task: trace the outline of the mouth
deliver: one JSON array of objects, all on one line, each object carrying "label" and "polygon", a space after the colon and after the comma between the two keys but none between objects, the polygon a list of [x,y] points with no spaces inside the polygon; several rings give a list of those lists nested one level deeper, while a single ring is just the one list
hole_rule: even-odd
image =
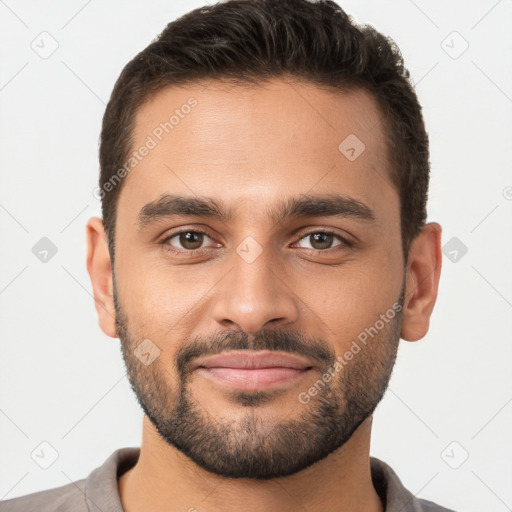
[{"label": "mouth", "polygon": [[277,386],[289,385],[298,381],[313,369],[311,362],[306,358],[282,352],[262,351],[231,351],[204,358],[199,361],[195,371],[202,376],[220,385],[240,390],[259,390]]}]

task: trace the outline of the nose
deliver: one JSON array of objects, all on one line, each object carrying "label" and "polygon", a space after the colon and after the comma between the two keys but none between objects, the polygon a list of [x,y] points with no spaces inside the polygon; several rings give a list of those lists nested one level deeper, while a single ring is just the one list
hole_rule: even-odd
[{"label": "nose", "polygon": [[225,329],[232,329],[236,327],[248,333],[256,333],[269,324],[274,324],[279,327],[291,324],[297,321],[299,313],[300,300],[294,291],[287,272],[283,268],[285,262],[276,262],[268,250],[262,252],[254,261],[246,260],[238,254],[234,254],[231,269],[216,287],[215,303],[213,309],[214,320]]}]

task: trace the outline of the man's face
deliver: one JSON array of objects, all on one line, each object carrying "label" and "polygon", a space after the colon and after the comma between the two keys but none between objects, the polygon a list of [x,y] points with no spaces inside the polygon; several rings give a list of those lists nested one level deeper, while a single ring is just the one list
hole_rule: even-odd
[{"label": "man's face", "polygon": [[[398,194],[389,181],[383,127],[374,99],[362,91],[340,94],[323,91],[314,86],[275,80],[261,88],[243,88],[214,82],[206,89],[197,85],[163,90],[138,111],[132,151],[148,144],[150,151],[125,178],[117,209],[114,294],[117,326],[130,381],[140,403],[159,434],[204,469],[225,477],[266,479],[289,475],[308,467],[343,445],[376,407],[389,381],[400,335],[404,282]],[[223,352],[251,350],[296,356],[304,363],[300,368],[264,370],[218,368],[206,358]],[[188,212],[171,215],[169,209],[209,197],[227,217],[219,218],[197,203]],[[347,199],[349,213],[333,215],[329,200],[339,195]],[[172,129],[157,130],[177,108],[179,120]],[[161,197],[167,194],[184,198],[176,203]],[[193,108],[183,108],[192,96],[197,102]]]}]

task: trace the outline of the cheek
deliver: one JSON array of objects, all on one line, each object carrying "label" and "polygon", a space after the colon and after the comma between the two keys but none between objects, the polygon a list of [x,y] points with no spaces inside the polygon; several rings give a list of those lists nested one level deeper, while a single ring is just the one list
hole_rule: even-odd
[{"label": "cheek", "polygon": [[169,346],[175,339],[178,343],[190,336],[191,328],[197,324],[197,316],[203,314],[208,294],[216,280],[211,275],[212,269],[201,272],[193,271],[191,266],[173,267],[161,261],[144,262],[133,266],[135,270],[124,275],[123,290],[120,294],[123,306],[130,321],[131,333],[152,339],[161,347]]},{"label": "cheek", "polygon": [[372,325],[396,303],[401,290],[402,274],[396,265],[387,263],[383,258],[369,258],[364,261],[353,261],[346,265],[338,268],[336,273],[331,272],[329,278],[317,279],[315,285],[304,291],[306,297],[305,301],[329,327],[327,334],[332,336],[344,344],[348,343],[361,332]]}]

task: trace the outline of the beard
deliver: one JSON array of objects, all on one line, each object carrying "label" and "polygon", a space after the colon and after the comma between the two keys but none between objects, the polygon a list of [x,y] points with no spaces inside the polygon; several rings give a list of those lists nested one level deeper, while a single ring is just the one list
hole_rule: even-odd
[{"label": "beard", "polygon": [[[134,338],[128,328],[128,322],[117,296],[114,278],[114,300],[117,330],[130,384],[142,409],[164,441],[184,454],[202,469],[225,478],[243,478],[265,480],[292,475],[320,461],[345,444],[356,430],[374,411],[386,391],[395,362],[400,337],[405,286],[405,279],[397,303],[401,306],[392,319],[369,340],[349,361],[345,361],[342,369],[333,373],[338,358],[327,342],[307,337],[298,331],[269,329],[250,336],[243,331],[226,331],[204,338],[199,337],[183,342],[175,357],[175,366],[179,378],[176,383],[169,384],[170,372],[155,359],[149,366],[142,364],[133,351],[143,337]],[[230,350],[278,350],[307,356],[319,362],[323,375],[330,371],[332,378],[327,382],[318,375],[317,393],[306,403],[299,399],[299,393],[308,389],[290,390],[230,391],[230,400],[246,410],[239,420],[228,421],[214,418],[194,396],[190,386],[193,375],[193,362],[196,357],[216,354]],[[288,393],[297,406],[292,413],[294,417],[270,418],[262,414],[265,405],[281,393]]]}]

